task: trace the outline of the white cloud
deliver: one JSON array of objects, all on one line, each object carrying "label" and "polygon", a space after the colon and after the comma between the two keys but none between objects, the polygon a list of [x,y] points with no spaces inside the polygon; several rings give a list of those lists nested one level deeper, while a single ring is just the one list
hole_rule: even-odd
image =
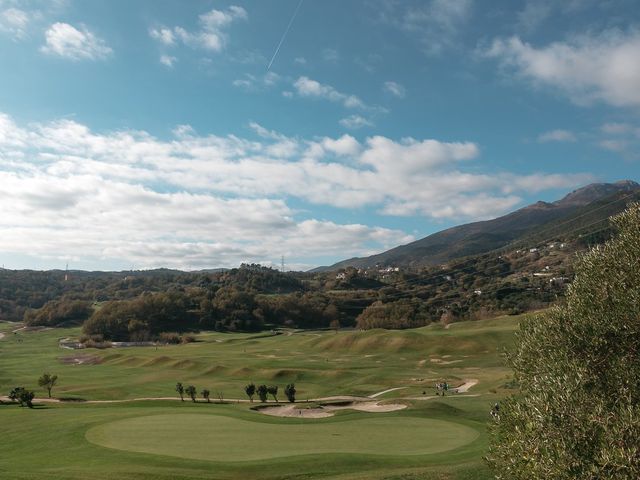
[{"label": "white cloud", "polygon": [[245,74],[243,78],[236,79],[232,83],[233,86],[246,89],[247,90],[260,90],[275,86],[282,81],[282,77],[274,72],[270,71],[258,76],[250,74]]},{"label": "white cloud", "polygon": [[359,115],[353,114],[340,120],[338,123],[346,128],[353,129],[357,129],[369,126],[373,126],[373,123],[369,120]]},{"label": "white cloud", "polygon": [[538,136],[538,142],[542,143],[553,142],[576,142],[577,140],[575,134],[567,130],[559,129],[549,131],[542,134]]},{"label": "white cloud", "polygon": [[288,206],[291,197],[307,203],[344,208],[374,208],[387,215],[422,215],[435,218],[479,219],[494,216],[520,203],[521,193],[583,184],[588,178],[583,175],[519,175],[503,172],[480,174],[464,166],[478,157],[480,151],[474,143],[408,139],[397,141],[377,135],[362,142],[349,135],[303,139],[287,136],[254,123],[250,124],[257,137],[201,135],[187,125],[176,126],[173,137],[163,141],[143,131],[94,132],[84,124],[69,120],[19,126],[9,116],[0,114],[0,229],[0,251],[47,257],[118,261],[143,267],[168,266],[187,268],[236,265],[243,261],[269,262],[283,254],[293,262],[315,257],[361,255],[409,241],[412,237],[401,231],[358,224],[342,224],[313,218]]},{"label": "white cloud", "polygon": [[165,65],[167,67],[172,68],[177,60],[177,58],[173,56],[167,55],[161,55],[159,60],[161,64]]},{"label": "white cloud", "polygon": [[165,45],[170,46],[174,44],[176,40],[173,30],[166,28],[153,28],[149,30],[150,37],[160,42]]},{"label": "white cloud", "polygon": [[640,128],[628,123],[614,123],[607,123],[602,125],[601,128],[602,132],[615,135],[620,134],[635,134],[640,139]]},{"label": "white cloud", "polygon": [[26,35],[27,27],[31,20],[31,14],[24,10],[14,7],[13,7],[0,11],[0,31],[9,34],[15,39],[21,39]]},{"label": "white cloud", "polygon": [[325,99],[333,102],[340,103],[347,108],[359,108],[364,109],[368,108],[361,99],[354,95],[342,93],[338,91],[333,87],[309,78],[305,76],[300,76],[293,84],[297,94],[301,97],[312,97]]},{"label": "white cloud", "polygon": [[105,58],[112,54],[112,49],[107,46],[105,42],[83,26],[78,29],[69,24],[59,22],[50,26],[45,33],[46,44],[41,47],[41,51],[47,54],[58,56],[76,61],[81,60],[97,60]]},{"label": "white cloud", "polygon": [[601,126],[602,138],[598,141],[598,146],[604,149],[618,154],[627,160],[636,160],[640,159],[640,127],[629,123],[607,123]]},{"label": "white cloud", "polygon": [[388,81],[384,83],[384,90],[389,93],[399,98],[404,98],[406,95],[406,90],[404,86],[394,81]]},{"label": "white cloud", "polygon": [[325,151],[341,156],[357,156],[361,150],[361,145],[355,138],[346,134],[337,139],[333,139],[325,137],[321,143],[321,144]]},{"label": "white cloud", "polygon": [[191,31],[180,26],[168,27],[162,26],[149,29],[149,35],[166,47],[176,46],[179,42],[190,47],[203,49],[212,52],[219,52],[224,49],[228,41],[228,36],[225,30],[234,22],[248,19],[248,15],[245,9],[241,7],[232,5],[227,10],[221,10],[213,9],[203,14],[198,17],[199,25],[199,29]]},{"label": "white cloud", "polygon": [[580,36],[565,42],[556,42],[545,47],[537,48],[515,36],[509,39],[496,39],[486,53],[487,56],[499,59],[504,67],[512,69],[518,75],[539,85],[554,87],[570,97],[575,103],[585,105],[598,101],[621,107],[640,107],[640,61],[640,33],[633,31],[626,33],[615,31],[608,31],[596,36]]},{"label": "white cloud", "polygon": [[470,160],[478,156],[480,150],[474,143],[445,143],[434,140],[417,141],[411,138],[405,139],[400,143],[382,136],[375,136],[367,140],[368,147],[363,153],[360,159],[361,162],[375,167],[377,171],[384,173],[401,172],[410,174],[417,173],[448,163],[465,160]]}]

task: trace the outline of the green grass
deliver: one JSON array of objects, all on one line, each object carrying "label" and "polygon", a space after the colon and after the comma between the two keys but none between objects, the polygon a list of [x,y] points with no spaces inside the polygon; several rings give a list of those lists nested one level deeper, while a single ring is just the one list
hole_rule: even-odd
[{"label": "green grass", "polygon": [[337,422],[291,423],[267,424],[214,414],[163,414],[125,419],[100,425],[89,430],[85,437],[92,443],[115,449],[180,457],[190,459],[218,461],[234,461],[261,460],[302,455],[333,454],[408,455],[421,455],[442,452],[460,447],[475,440],[479,435],[477,431],[467,426],[447,421],[424,418],[397,418],[380,416],[376,418],[363,418]]},{"label": "green grass", "polygon": [[[57,339],[78,334],[77,328],[10,334],[0,341],[0,393],[7,393],[13,386],[22,385],[46,397],[46,392],[36,384],[38,376],[46,370],[60,377],[53,396],[82,398],[90,400],[173,396],[176,381],[211,390],[212,400],[222,391],[225,398],[244,398],[243,386],[249,382],[283,385],[295,381],[299,400],[332,395],[367,395],[394,387],[407,387],[381,396],[377,400],[433,395],[433,381],[445,380],[454,385],[472,377],[480,382],[468,394],[407,403],[410,408],[392,413],[337,412],[335,417],[320,419],[276,418],[255,413],[247,403],[222,405],[173,401],[152,401],[105,404],[74,404],[44,405],[33,410],[0,404],[0,431],[6,439],[0,452],[0,479],[44,478],[53,480],[82,479],[292,478],[430,479],[486,479],[491,477],[481,459],[487,444],[485,429],[490,406],[507,392],[501,387],[511,375],[500,358],[502,350],[511,344],[519,318],[507,317],[485,321],[454,324],[448,330],[436,325],[410,331],[375,331],[305,332],[275,336],[211,333],[200,334],[196,343],[176,346],[74,351],[59,349]],[[70,365],[68,358],[89,355],[95,364]],[[8,332],[16,326],[0,323],[0,332]]]}]

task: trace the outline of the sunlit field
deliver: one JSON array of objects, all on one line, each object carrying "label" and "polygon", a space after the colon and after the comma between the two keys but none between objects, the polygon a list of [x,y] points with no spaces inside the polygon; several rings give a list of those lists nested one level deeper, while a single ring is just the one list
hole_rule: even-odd
[{"label": "sunlit field", "polygon": [[[34,410],[6,403],[0,407],[1,429],[11,438],[0,454],[1,478],[116,478],[126,472],[130,478],[455,478],[490,478],[481,458],[487,443],[485,428],[491,406],[508,392],[510,376],[500,354],[511,345],[519,317],[505,317],[492,320],[453,324],[446,329],[438,325],[407,331],[290,331],[275,335],[201,333],[193,344],[170,346],[72,350],[59,348],[58,340],[78,334],[75,328],[13,333],[19,324],[0,324],[6,338],[0,340],[0,381],[3,395],[16,385],[35,390],[38,398],[46,397],[46,391],[36,385],[38,376],[48,370],[61,378],[52,395],[65,402],[36,401]],[[249,403],[243,387],[250,382],[279,385],[279,403],[286,403],[283,386],[294,381],[297,391],[296,418],[261,415],[258,398]],[[187,397],[182,403],[174,389],[176,382],[197,386],[197,404]],[[359,411],[354,408],[362,404],[403,408],[392,411]],[[447,382],[451,388],[444,397],[436,395],[434,383]],[[326,418],[307,418],[306,411],[328,411]],[[331,408],[337,400],[354,397],[358,401]],[[206,403],[199,393],[205,388],[211,391],[211,403]],[[452,392],[458,386],[467,391]]]}]

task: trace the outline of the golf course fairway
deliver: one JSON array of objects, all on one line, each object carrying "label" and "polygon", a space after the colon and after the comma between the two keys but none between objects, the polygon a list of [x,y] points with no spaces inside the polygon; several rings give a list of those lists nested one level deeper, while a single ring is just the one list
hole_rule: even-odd
[{"label": "golf course fairway", "polygon": [[336,453],[346,453],[372,455],[422,455],[442,452],[458,448],[475,440],[479,434],[472,428],[456,423],[437,419],[406,417],[370,418],[330,422],[268,424],[212,414],[183,414],[171,415],[164,414],[130,418],[106,423],[92,428],[86,432],[86,439],[95,444],[114,449],[200,460],[241,462],[291,456]]}]

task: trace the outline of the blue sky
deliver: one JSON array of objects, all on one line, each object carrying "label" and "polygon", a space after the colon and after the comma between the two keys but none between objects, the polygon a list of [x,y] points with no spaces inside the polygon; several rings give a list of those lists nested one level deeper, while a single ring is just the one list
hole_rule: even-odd
[{"label": "blue sky", "polygon": [[[76,1],[0,0],[0,262],[8,268],[61,268],[116,269],[166,267],[191,269],[235,266],[244,261],[278,265],[283,254],[289,268],[304,269],[358,255],[368,255],[460,223],[494,217],[538,200],[553,200],[589,182],[640,178],[640,10],[633,0],[509,1],[442,0],[408,1],[267,0],[255,1]],[[275,58],[274,53],[298,5],[297,14]]]}]

